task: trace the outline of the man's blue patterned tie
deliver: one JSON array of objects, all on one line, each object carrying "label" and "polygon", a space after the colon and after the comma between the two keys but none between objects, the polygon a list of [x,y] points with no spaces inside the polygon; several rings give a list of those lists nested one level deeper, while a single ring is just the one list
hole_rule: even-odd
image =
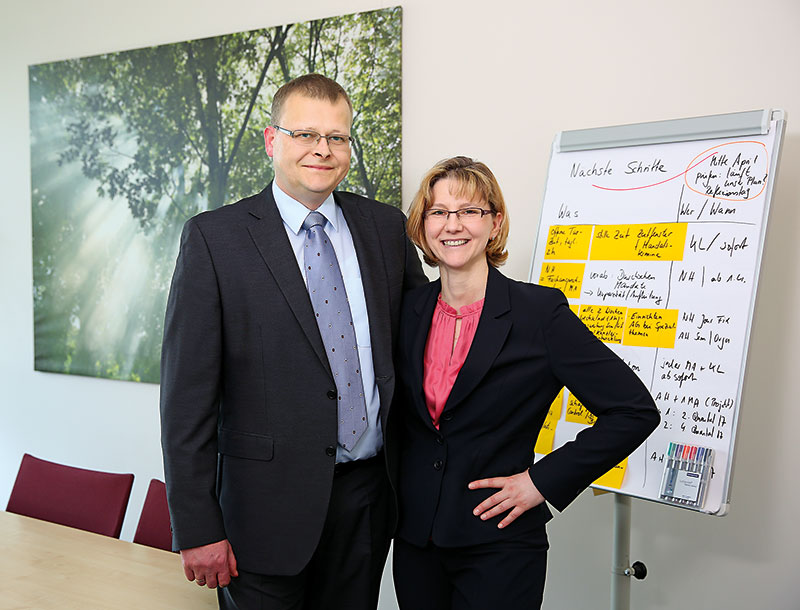
[{"label": "man's blue patterned tie", "polygon": [[336,384],[338,397],[338,443],[348,451],[352,450],[367,427],[367,416],[358,350],[350,308],[341,272],[334,249],[324,229],[326,219],[321,213],[311,211],[302,225],[306,232],[304,252],[305,271],[310,298]]}]

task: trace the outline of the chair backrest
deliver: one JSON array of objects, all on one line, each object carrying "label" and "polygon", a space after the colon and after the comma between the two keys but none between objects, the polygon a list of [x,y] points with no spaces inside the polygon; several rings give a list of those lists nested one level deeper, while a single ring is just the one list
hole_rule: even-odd
[{"label": "chair backrest", "polygon": [[157,479],[151,479],[133,542],[169,551],[172,551],[172,538],[170,517],[168,508],[165,483]]},{"label": "chair backrest", "polygon": [[134,478],[134,474],[109,473],[68,466],[40,459],[24,453],[17,477],[8,502],[7,511],[109,536],[119,538]]}]

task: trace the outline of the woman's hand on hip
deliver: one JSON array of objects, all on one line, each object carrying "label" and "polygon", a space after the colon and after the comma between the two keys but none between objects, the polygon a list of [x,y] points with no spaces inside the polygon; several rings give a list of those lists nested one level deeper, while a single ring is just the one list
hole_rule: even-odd
[{"label": "woman's hand on hip", "polygon": [[468,484],[469,489],[473,490],[487,488],[496,488],[500,490],[481,503],[473,510],[473,514],[484,520],[492,518],[506,511],[511,511],[498,523],[498,528],[504,528],[526,511],[544,502],[544,498],[533,483],[527,471],[507,477],[495,477],[473,481]]}]

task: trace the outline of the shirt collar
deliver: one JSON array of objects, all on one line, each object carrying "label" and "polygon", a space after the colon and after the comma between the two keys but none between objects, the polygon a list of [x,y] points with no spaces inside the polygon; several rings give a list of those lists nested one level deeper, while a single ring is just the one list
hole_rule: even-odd
[{"label": "shirt collar", "polygon": [[[294,234],[299,235],[302,229],[302,225],[310,211],[307,207],[287,194],[273,180],[272,190],[276,205],[283,221]],[[338,229],[338,210],[332,192],[316,211],[321,213],[328,220],[325,230],[332,229],[335,233]]]}]

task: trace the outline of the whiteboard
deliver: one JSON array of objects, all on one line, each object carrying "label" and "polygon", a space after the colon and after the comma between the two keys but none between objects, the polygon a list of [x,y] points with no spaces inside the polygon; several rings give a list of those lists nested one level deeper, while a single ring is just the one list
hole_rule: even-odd
[{"label": "whiteboard", "polygon": [[[619,482],[596,481],[594,487],[659,502],[662,479],[671,442],[713,449],[714,456],[703,504],[689,509],[722,516],[727,512],[743,380],[769,207],[785,123],[783,111],[756,111],[559,133],[554,141],[529,281],[559,287],[586,325],[634,370],[651,392],[661,413],[661,426],[628,459]],[[567,390],[551,412],[552,444],[554,449],[570,440],[593,419]]]}]

